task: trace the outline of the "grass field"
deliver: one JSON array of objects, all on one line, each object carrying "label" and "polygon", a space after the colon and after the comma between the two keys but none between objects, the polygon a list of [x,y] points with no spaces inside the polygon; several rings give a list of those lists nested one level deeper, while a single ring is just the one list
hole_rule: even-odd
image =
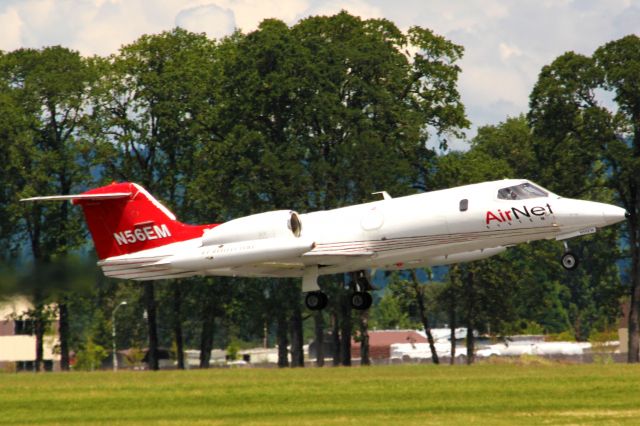
[{"label": "grass field", "polygon": [[528,424],[640,424],[640,366],[633,365],[494,365],[452,366],[414,365],[342,368],[268,369],[219,369],[191,371],[62,373],[34,374],[0,374],[0,424],[282,424]]}]

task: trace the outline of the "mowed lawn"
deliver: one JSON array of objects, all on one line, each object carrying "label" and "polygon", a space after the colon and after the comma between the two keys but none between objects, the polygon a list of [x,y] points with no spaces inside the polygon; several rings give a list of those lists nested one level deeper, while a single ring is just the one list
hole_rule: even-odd
[{"label": "mowed lawn", "polygon": [[415,365],[341,368],[267,369],[220,369],[181,371],[20,374],[0,373],[0,424],[323,424],[518,424],[640,424],[640,365],[495,365],[449,366]]}]

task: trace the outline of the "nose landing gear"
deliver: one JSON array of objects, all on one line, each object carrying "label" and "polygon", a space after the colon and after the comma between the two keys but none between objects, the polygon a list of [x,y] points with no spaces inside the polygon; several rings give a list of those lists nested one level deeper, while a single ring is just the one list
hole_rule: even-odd
[{"label": "nose landing gear", "polygon": [[564,244],[565,252],[561,259],[561,263],[563,267],[567,270],[575,270],[578,265],[578,259],[575,254],[570,251],[565,240]]},{"label": "nose landing gear", "polygon": [[567,252],[562,256],[561,261],[561,263],[563,267],[567,270],[574,270],[578,265],[578,260],[576,256],[571,252]]}]

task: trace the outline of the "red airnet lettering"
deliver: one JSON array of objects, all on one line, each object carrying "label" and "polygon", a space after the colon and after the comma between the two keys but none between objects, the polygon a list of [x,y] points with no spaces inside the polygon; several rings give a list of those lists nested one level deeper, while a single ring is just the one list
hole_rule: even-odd
[{"label": "red airnet lettering", "polygon": [[491,221],[506,222],[519,219],[522,217],[526,217],[530,218],[532,215],[537,216],[542,216],[546,215],[548,210],[548,214],[553,214],[550,204],[546,204],[546,206],[536,206],[529,209],[525,205],[521,209],[513,207],[509,210],[502,211],[498,208],[497,213],[490,211],[486,211],[486,222],[487,226]]},{"label": "red airnet lettering", "polygon": [[133,243],[153,240],[170,237],[171,234],[166,224],[159,225],[147,226],[115,233],[113,235],[118,245],[124,245]]}]

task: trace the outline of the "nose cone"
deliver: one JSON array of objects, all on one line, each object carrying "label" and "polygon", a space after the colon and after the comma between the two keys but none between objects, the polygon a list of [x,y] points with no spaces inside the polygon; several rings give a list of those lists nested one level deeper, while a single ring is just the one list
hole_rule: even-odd
[{"label": "nose cone", "polygon": [[628,212],[624,209],[613,205],[603,204],[602,212],[603,220],[606,225],[611,225],[625,220],[628,216]]},{"label": "nose cone", "polygon": [[552,206],[555,217],[558,225],[565,230],[592,227],[598,227],[598,228],[615,224],[625,220],[626,211],[622,208],[612,205],[598,202],[570,199],[561,199],[554,202]]}]

